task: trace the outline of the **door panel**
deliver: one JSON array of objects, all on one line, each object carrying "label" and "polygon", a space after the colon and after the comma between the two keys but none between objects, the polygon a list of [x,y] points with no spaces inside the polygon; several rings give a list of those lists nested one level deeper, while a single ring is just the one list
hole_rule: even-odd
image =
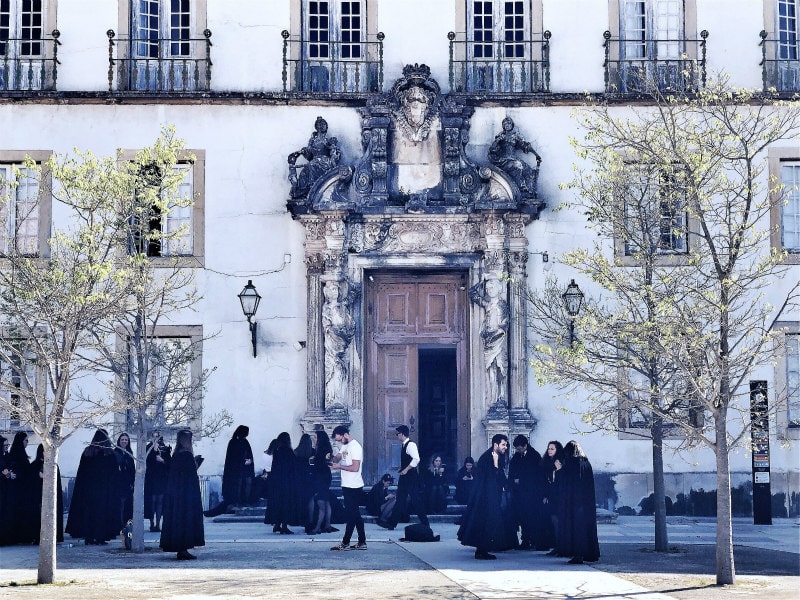
[{"label": "door panel", "polygon": [[452,334],[456,332],[456,320],[457,290],[454,284],[441,284],[419,283],[417,291],[419,306],[418,312],[420,316],[417,333],[422,336],[429,335],[435,335]]},{"label": "door panel", "polygon": [[407,424],[417,413],[417,354],[415,345],[378,345],[377,350],[377,389],[378,421],[381,426],[381,455],[378,456],[376,477],[390,471],[394,467],[399,467],[400,448],[395,429],[398,425]]}]

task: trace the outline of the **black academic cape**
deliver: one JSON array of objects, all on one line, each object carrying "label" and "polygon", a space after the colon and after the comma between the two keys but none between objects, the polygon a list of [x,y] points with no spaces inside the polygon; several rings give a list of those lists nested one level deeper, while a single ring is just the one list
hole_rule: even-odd
[{"label": "black academic cape", "polygon": [[117,463],[113,450],[109,448],[98,452],[96,448],[90,446],[82,454],[75,480],[65,532],[70,534],[74,538],[85,538],[88,543],[106,542],[118,536],[121,531],[119,498],[116,485],[118,469]]},{"label": "black academic cape", "polygon": [[[56,490],[57,499],[56,516],[56,542],[63,542],[63,533],[64,529],[63,520],[63,492],[61,484],[61,475],[59,467],[57,465]],[[41,511],[43,492],[43,479],[38,474],[43,472],[44,461],[36,459],[32,464],[33,469],[36,474],[36,483],[34,489],[34,509],[37,515],[41,515]],[[40,518],[34,525],[35,539],[38,541],[40,537],[41,523]]]},{"label": "black academic cape", "polygon": [[194,456],[188,451],[176,451],[170,462],[164,499],[164,508],[160,547],[166,552],[178,552],[204,545],[204,532],[203,511],[199,480]]},{"label": "black academic cape", "polygon": [[[146,450],[147,455],[144,488],[144,517],[147,519],[154,519],[152,500],[153,496],[158,495],[163,495],[165,492],[171,457],[171,446],[165,446],[152,450],[152,442],[148,442]],[[163,463],[157,460],[157,455],[164,459]]]},{"label": "black academic cape", "polygon": [[542,502],[541,457],[535,449],[530,446],[524,456],[517,453],[512,457],[509,466],[509,479],[511,483],[512,497],[512,504],[516,521],[522,529],[523,542],[530,542],[538,546],[541,536]]},{"label": "black academic cape", "polygon": [[132,508],[135,474],[135,465],[133,457],[130,451],[117,446],[114,450],[118,468],[117,491],[120,501],[121,515],[122,525],[125,525],[132,517],[133,512]]},{"label": "black academic cape", "polygon": [[462,467],[457,474],[455,484],[456,489],[455,494],[455,499],[458,504],[466,504],[469,502],[474,486],[475,479],[474,478],[474,465],[471,479],[463,479],[468,474],[466,467]]},{"label": "black academic cape", "polygon": [[277,525],[294,525],[305,522],[306,506],[301,507],[298,495],[298,462],[292,449],[286,445],[275,449],[273,456],[273,461],[269,477],[269,495],[265,517],[265,523]]},{"label": "black academic cape", "polygon": [[[8,545],[14,543],[14,531],[13,524],[12,505],[9,501],[8,496],[10,479],[2,475],[2,471],[7,468],[8,456],[2,453],[2,446],[0,446],[0,546]],[[4,439],[0,435],[0,445]]]},{"label": "black academic cape", "polygon": [[29,544],[36,540],[35,523],[37,515],[34,509],[33,504],[35,489],[34,472],[30,460],[21,448],[19,453],[16,457],[13,452],[5,456],[5,467],[13,471],[16,477],[6,480],[4,519],[7,519],[8,538],[4,543],[20,543]]},{"label": "black academic cape", "polygon": [[557,545],[558,555],[579,557],[586,561],[598,561],[600,554],[597,534],[594,480],[592,468],[586,457],[566,457],[562,469],[557,472],[561,482]]},{"label": "black academic cape", "polygon": [[504,496],[507,482],[504,470],[494,466],[491,447],[479,459],[474,468],[475,486],[470,501],[462,518],[462,523],[458,531],[458,538],[463,545],[474,547],[483,551],[500,551],[514,548],[518,545],[514,524]]},{"label": "black academic cape", "polygon": [[[223,471],[222,488],[222,497],[227,506],[241,505],[249,500],[242,497],[243,483],[251,480],[255,477],[253,455],[251,447],[246,437],[234,437],[228,443]],[[250,465],[244,464],[249,459]]]},{"label": "black academic cape", "polygon": [[447,506],[447,497],[449,494],[449,487],[446,474],[434,474],[429,468],[423,471],[421,476],[423,488],[427,514],[445,514]]}]

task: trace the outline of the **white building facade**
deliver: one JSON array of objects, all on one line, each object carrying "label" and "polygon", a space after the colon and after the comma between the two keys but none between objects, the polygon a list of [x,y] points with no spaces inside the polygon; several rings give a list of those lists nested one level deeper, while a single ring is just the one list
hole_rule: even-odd
[{"label": "white building facade", "polygon": [[[441,451],[454,471],[467,455],[479,456],[493,433],[525,433],[540,452],[552,438],[566,442],[581,428],[581,399],[568,402],[553,388],[537,386],[526,360],[526,306],[505,284],[504,275],[540,290],[548,274],[567,282],[577,274],[558,260],[561,253],[583,243],[589,231],[583,214],[552,210],[563,201],[576,157],[568,139],[582,135],[570,113],[590,94],[610,98],[621,117],[642,100],[636,83],[652,76],[666,88],[700,86],[707,75],[725,71],[735,87],[774,88],[787,96],[800,91],[799,0],[3,0],[0,4],[0,172],[30,156],[38,161],[79,148],[107,155],[151,145],[164,125],[171,124],[197,159],[183,186],[196,198],[193,210],[173,217],[189,227],[184,242],[162,253],[185,257],[186,267],[196,269],[202,300],[193,313],[177,315],[160,336],[204,340],[197,368],[215,368],[202,403],[207,413],[228,409],[236,424],[247,424],[256,456],[281,431],[299,434],[346,423],[365,446],[365,469],[371,483],[398,460],[394,426],[408,423],[424,454]],[[780,319],[785,331],[772,367],[753,372],[752,380],[767,381],[770,402],[780,390],[789,390],[788,402],[770,424],[773,503],[788,516],[800,513],[800,461],[795,443],[800,437],[800,316],[796,311]],[[609,508],[637,505],[652,492],[650,441],[595,433],[580,439],[599,476],[597,498]],[[774,283],[775,298],[785,295],[800,275],[800,139],[769,148],[770,172],[795,190],[772,220],[782,226],[772,245],[789,251],[791,277]],[[715,487],[714,456],[704,449],[682,457],[666,451],[667,491],[674,502],[696,498],[696,511]],[[535,151],[516,153],[524,165],[516,172],[493,159],[492,145],[506,118]],[[25,242],[45,253],[47,236],[66,216],[62,207],[44,201]],[[250,279],[262,297],[254,348],[236,295]],[[201,475],[221,475],[227,434],[198,441],[195,451],[206,456]],[[59,458],[63,475],[74,475],[88,432],[67,442]],[[743,450],[732,456],[733,485],[747,494],[753,457]],[[500,351],[485,342],[499,300],[509,321]],[[0,429],[13,432],[19,425],[8,413]],[[40,192],[19,187],[18,204]]]}]

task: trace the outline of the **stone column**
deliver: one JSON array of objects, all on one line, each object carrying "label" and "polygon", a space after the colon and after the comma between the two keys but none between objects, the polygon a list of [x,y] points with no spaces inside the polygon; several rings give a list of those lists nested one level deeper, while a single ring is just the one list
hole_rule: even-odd
[{"label": "stone column", "polygon": [[305,261],[307,272],[307,337],[306,341],[307,363],[307,407],[301,423],[304,432],[311,433],[324,419],[325,412],[324,389],[324,341],[321,320],[322,298],[322,286],[321,277],[324,271],[325,263],[324,251],[325,247],[324,224],[322,220],[316,217],[302,219],[306,232],[305,251],[306,249]]}]

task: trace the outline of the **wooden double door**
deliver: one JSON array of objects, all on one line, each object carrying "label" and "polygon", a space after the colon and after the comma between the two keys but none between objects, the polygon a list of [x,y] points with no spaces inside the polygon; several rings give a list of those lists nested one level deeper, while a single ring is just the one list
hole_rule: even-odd
[{"label": "wooden double door", "polygon": [[394,428],[405,423],[411,430],[411,437],[419,446],[422,462],[426,465],[432,453],[441,453],[451,472],[456,470],[457,462],[470,453],[470,423],[468,389],[466,322],[467,317],[466,272],[401,271],[397,272],[375,272],[366,277],[366,342],[367,359],[365,399],[365,460],[367,483],[375,482],[383,473],[392,472],[399,466],[400,446]]}]

